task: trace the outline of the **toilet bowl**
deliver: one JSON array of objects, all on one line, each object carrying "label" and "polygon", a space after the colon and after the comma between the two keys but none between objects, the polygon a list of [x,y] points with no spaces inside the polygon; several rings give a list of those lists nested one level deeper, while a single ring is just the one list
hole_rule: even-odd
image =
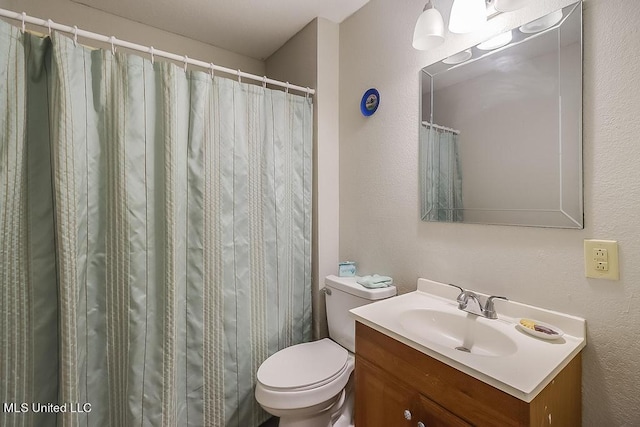
[{"label": "toilet bowl", "polygon": [[348,427],[353,425],[352,415],[353,411],[352,376],[355,364],[354,350],[355,344],[355,323],[348,313],[350,309],[395,295],[396,291],[395,287],[367,289],[356,283],[357,277],[346,278],[342,277],[328,276],[325,280],[325,287],[329,335],[337,341],[327,338],[313,342],[298,344],[278,351],[263,362],[257,371],[256,400],[269,413],[280,418],[279,427]]},{"label": "toilet bowl", "polygon": [[346,387],[354,368],[354,356],[345,349],[327,338],[323,340],[296,345],[277,352],[260,366],[257,374],[256,399],[266,411],[281,418],[280,427],[288,426],[325,427],[331,425],[330,420],[335,417],[347,399],[344,395]]}]

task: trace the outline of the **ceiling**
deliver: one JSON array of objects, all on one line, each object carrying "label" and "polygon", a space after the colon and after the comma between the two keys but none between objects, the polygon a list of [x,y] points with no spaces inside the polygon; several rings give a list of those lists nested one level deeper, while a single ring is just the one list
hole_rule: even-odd
[{"label": "ceiling", "polygon": [[339,23],[366,4],[368,0],[181,0],[71,0],[96,9],[203,42],[256,59],[266,59],[314,18],[320,17]]}]

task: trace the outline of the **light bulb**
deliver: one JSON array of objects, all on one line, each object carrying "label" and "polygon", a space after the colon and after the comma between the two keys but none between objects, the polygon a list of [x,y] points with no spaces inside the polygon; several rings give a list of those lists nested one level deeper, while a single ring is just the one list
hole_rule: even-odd
[{"label": "light bulb", "polygon": [[454,0],[452,7],[449,24],[449,31],[460,34],[474,31],[482,27],[486,22],[487,16],[485,0]]}]

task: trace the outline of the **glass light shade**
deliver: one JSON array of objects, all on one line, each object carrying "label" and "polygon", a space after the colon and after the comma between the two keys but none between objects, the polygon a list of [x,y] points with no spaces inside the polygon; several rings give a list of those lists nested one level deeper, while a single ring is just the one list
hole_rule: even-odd
[{"label": "glass light shade", "polygon": [[412,46],[418,50],[427,50],[436,47],[444,42],[444,22],[441,14],[434,8],[430,8],[423,11],[419,17],[415,27]]},{"label": "glass light shade", "polygon": [[472,57],[472,53],[470,49],[469,49],[462,51],[448,57],[441,61],[444,63],[450,65],[454,65],[459,64],[466,61]]},{"label": "glass light shade", "polygon": [[554,12],[520,27],[520,31],[523,33],[528,34],[539,32],[550,28],[562,20],[563,16],[562,9]]},{"label": "glass light shade", "polygon": [[508,44],[512,41],[513,36],[511,30],[506,32],[498,35],[484,42],[477,45],[477,48],[481,50],[491,50],[499,48],[504,46]]},{"label": "glass light shade", "polygon": [[449,26],[449,32],[461,34],[472,32],[482,27],[486,22],[487,18],[486,5],[485,0],[454,0],[451,11]]},{"label": "glass light shade", "polygon": [[498,12],[508,12],[516,10],[521,8],[525,6],[530,0],[495,0],[494,7]]}]

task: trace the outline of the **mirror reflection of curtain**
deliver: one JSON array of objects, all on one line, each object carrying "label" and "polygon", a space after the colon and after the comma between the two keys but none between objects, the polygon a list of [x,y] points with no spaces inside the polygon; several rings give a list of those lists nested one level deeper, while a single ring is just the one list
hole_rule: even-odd
[{"label": "mirror reflection of curtain", "polygon": [[421,128],[420,142],[422,140],[421,149],[422,180],[424,199],[422,209],[422,219],[430,221],[440,221],[459,222],[463,220],[462,203],[462,179],[459,161],[458,144],[459,135],[452,130],[433,127],[423,124]]}]

